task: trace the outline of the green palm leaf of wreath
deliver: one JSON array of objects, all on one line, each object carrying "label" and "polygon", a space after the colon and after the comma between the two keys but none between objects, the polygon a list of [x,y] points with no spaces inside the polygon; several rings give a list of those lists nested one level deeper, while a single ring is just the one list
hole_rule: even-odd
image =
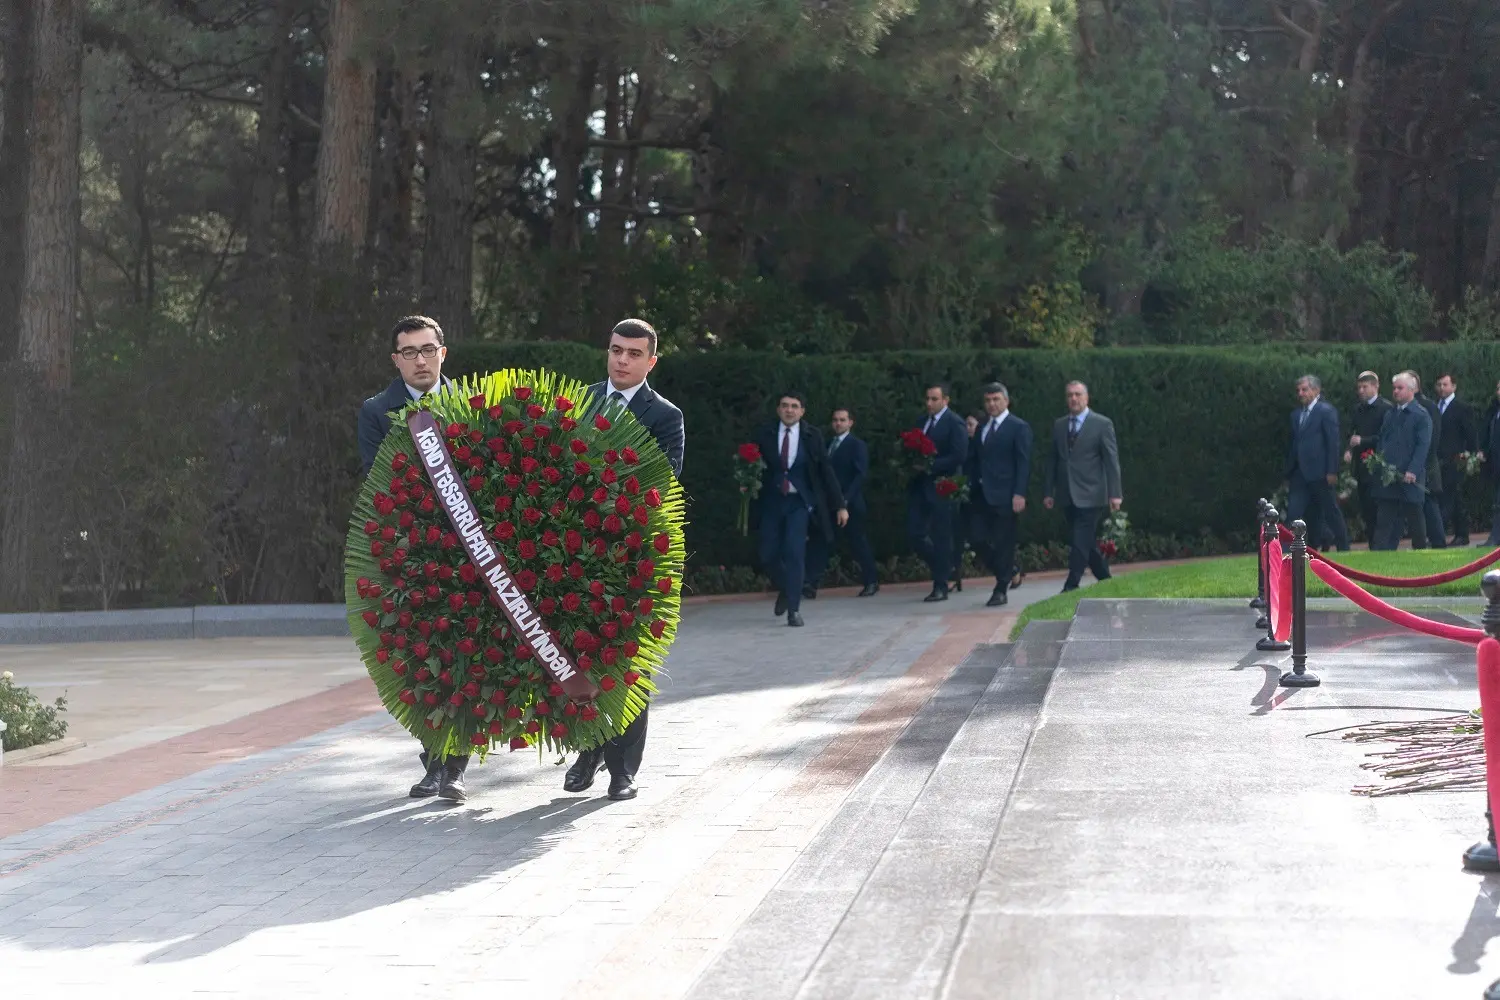
[{"label": "green palm leaf of wreath", "polygon": [[[408,407],[393,421],[355,505],[346,542],[346,601],[351,632],[385,706],[429,751],[443,755],[487,752],[498,747],[547,747],[559,752],[593,747],[622,732],[646,705],[679,623],[685,496],[660,448],[624,405],[593,398],[584,384],[546,371],[505,370],[465,380]],[[434,493],[404,418],[413,407],[430,410],[490,539],[550,633],[600,691],[594,702],[579,703],[564,696],[485,588]]]}]

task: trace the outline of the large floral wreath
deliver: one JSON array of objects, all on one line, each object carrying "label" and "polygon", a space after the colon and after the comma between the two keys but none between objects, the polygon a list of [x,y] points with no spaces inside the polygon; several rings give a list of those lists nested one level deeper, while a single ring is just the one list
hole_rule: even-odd
[{"label": "large floral wreath", "polygon": [[643,709],[679,623],[679,582],[683,561],[683,494],[663,453],[623,404],[594,399],[582,383],[547,372],[508,370],[466,380],[407,409],[394,421],[356,503],[346,546],[346,599],[351,630],[386,708],[430,751],[441,754],[485,753],[497,745],[550,747],[559,752],[594,747],[622,731]]}]

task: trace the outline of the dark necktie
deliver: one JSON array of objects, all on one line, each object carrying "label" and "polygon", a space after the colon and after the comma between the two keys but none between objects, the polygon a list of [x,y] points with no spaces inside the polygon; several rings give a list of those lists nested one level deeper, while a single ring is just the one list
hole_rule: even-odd
[{"label": "dark necktie", "polygon": [[1067,442],[1070,450],[1075,444],[1079,434],[1079,421],[1077,417],[1070,418],[1069,428],[1067,434]]},{"label": "dark necktie", "polygon": [[608,397],[610,401],[619,401],[623,402],[624,396],[622,392],[618,390],[614,390]]},{"label": "dark necktie", "polygon": [[930,436],[930,432],[935,422],[936,417],[929,417],[929,418],[924,427],[923,431],[924,435]]},{"label": "dark necktie", "polygon": [[981,437],[981,444],[986,443],[989,435],[998,429],[998,420],[993,417],[986,426],[985,430]]},{"label": "dark necktie", "polygon": [[789,452],[790,428],[783,427],[780,455],[783,474],[780,486],[780,492],[784,496],[789,494],[789,466],[790,456]]},{"label": "dark necktie", "polygon": [[828,453],[830,457],[834,454],[840,445],[842,438],[837,436],[830,445],[829,448]]}]

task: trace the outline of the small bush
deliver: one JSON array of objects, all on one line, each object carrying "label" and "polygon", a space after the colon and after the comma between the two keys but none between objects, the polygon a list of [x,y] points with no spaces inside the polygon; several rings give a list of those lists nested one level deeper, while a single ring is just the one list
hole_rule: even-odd
[{"label": "small bush", "polygon": [[67,721],[60,716],[66,709],[66,698],[58,697],[52,705],[45,704],[27,688],[15,685],[11,671],[0,672],[0,719],[6,726],[3,736],[3,749],[7,752],[38,745],[60,739],[67,733]]}]

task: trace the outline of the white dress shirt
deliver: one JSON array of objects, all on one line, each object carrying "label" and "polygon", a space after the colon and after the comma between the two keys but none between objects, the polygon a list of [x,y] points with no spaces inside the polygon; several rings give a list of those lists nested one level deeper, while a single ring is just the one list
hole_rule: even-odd
[{"label": "white dress shirt", "polygon": [[607,379],[608,390],[606,393],[606,398],[618,391],[623,397],[622,402],[628,407],[634,396],[641,388],[645,384],[645,380],[627,389],[623,389],[616,387],[612,381]]},{"label": "white dress shirt", "polygon": [[1000,427],[1008,416],[1008,409],[1002,412],[998,417],[992,417],[982,430],[980,439],[982,444],[986,443],[988,436]]},{"label": "white dress shirt", "polygon": [[[784,441],[789,439],[785,472],[796,462],[800,440],[800,422],[789,427],[785,423],[780,424],[777,440],[777,462],[780,463],[781,449]],[[798,493],[797,489],[787,476],[788,493]]]},{"label": "white dress shirt", "polygon": [[948,411],[948,407],[944,406],[938,413],[931,415],[924,426],[923,433],[928,434]]}]

